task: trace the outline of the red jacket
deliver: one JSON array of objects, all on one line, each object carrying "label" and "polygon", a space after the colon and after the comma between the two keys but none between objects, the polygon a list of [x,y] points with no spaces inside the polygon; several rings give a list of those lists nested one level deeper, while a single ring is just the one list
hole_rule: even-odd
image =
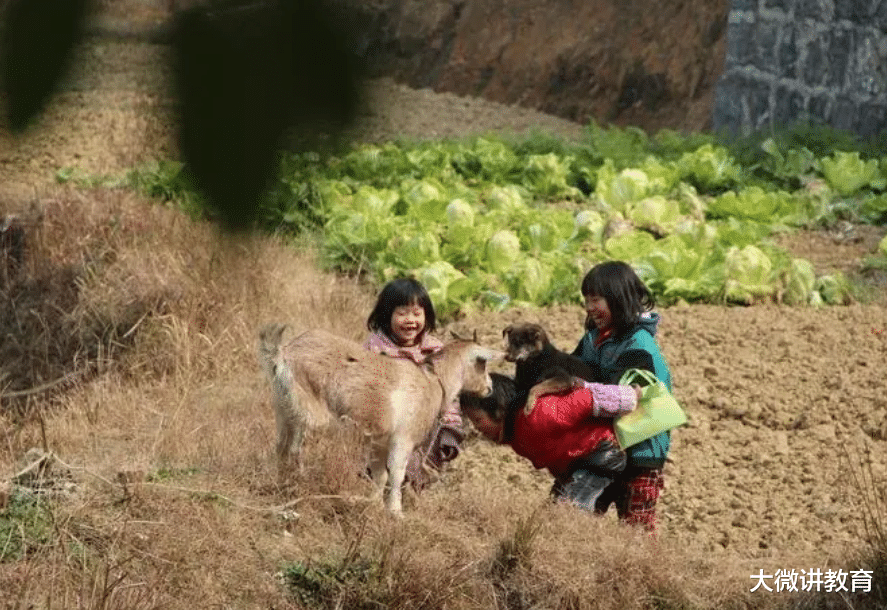
[{"label": "red jacket", "polygon": [[529,416],[521,408],[515,419],[512,446],[516,453],[529,459],[537,469],[546,468],[556,477],[562,477],[571,471],[570,465],[576,458],[589,454],[596,449],[600,442],[607,439],[618,445],[612,426],[612,418],[594,417],[594,401],[590,390],[582,388],[566,394],[547,394],[538,398]]}]

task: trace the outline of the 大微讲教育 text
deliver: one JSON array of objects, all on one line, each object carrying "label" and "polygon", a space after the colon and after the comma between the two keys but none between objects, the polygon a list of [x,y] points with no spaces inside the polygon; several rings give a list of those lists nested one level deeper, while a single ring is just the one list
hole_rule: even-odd
[{"label": "\u5927\u5fae\u8bb2\u6559\u80b2 text", "polygon": [[809,592],[871,592],[872,570],[859,569],[847,571],[841,569],[835,570],[814,568],[816,569],[786,570],[780,569],[771,574],[765,574],[763,569],[757,574],[750,575],[750,579],[758,581],[749,591],[754,592],[760,589],[768,591]]}]

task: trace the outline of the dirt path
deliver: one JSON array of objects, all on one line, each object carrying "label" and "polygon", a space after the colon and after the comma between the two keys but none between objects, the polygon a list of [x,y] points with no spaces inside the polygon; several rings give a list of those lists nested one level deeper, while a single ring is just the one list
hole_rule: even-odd
[{"label": "dirt path", "polygon": [[[855,306],[814,310],[767,306],[740,308],[697,306],[664,310],[661,344],[674,372],[677,395],[691,414],[692,426],[676,433],[662,506],[665,530],[704,552],[730,552],[745,558],[802,556],[831,562],[862,535],[861,508],[849,466],[867,460],[879,485],[887,485],[887,395],[884,391],[884,372],[887,361],[887,309],[882,306]],[[70,166],[85,174],[114,173],[175,151],[166,75],[157,68],[166,64],[163,47],[106,41],[84,49],[82,70],[55,99],[42,119],[24,138],[15,139],[0,130],[0,214],[27,206],[32,199],[50,196],[56,170]],[[412,91],[386,80],[373,82],[361,126],[367,138],[446,136],[505,129],[519,131],[538,125],[565,135],[577,134],[579,125],[523,109],[427,91]],[[459,329],[478,329],[484,343],[498,345],[504,325],[522,316],[546,324],[560,348],[573,348],[582,331],[579,306],[535,312],[480,315],[458,322]],[[547,491],[548,479],[504,450],[475,440],[449,477],[482,476],[494,467],[512,482],[540,495]],[[825,236],[799,235],[791,244],[814,262],[852,269],[884,231],[868,229],[858,241],[838,242]],[[786,563],[786,569],[810,566]]]}]

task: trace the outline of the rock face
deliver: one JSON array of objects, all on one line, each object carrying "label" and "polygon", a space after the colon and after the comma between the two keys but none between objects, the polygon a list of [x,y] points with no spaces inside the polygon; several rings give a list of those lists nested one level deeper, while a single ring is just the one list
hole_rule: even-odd
[{"label": "rock face", "polygon": [[578,122],[597,121],[636,125],[654,131],[664,127],[689,130],[710,128],[713,88],[722,70],[728,9],[728,0],[664,0],[656,3],[638,0],[346,0],[354,9],[352,26],[360,35],[359,52],[366,60],[372,76],[389,75],[411,86],[481,97],[498,102],[526,106]]}]

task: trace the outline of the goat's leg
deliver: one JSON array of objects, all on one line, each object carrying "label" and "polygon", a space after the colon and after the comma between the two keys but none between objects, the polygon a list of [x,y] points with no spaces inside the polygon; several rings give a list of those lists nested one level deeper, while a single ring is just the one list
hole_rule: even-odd
[{"label": "goat's leg", "polygon": [[387,461],[388,456],[387,445],[375,443],[371,445],[371,454],[369,463],[370,475],[375,487],[372,497],[374,501],[380,501],[383,499],[385,487],[389,477]]},{"label": "goat's leg", "polygon": [[402,441],[393,440],[390,447],[388,455],[388,467],[390,482],[390,486],[387,505],[390,512],[397,516],[402,516],[402,487],[405,479],[406,469],[412,446]]},{"label": "goat's leg", "polygon": [[285,477],[296,431],[295,424],[292,417],[288,414],[282,413],[280,408],[276,408],[277,438],[276,450],[277,460],[278,478],[282,480]]}]

